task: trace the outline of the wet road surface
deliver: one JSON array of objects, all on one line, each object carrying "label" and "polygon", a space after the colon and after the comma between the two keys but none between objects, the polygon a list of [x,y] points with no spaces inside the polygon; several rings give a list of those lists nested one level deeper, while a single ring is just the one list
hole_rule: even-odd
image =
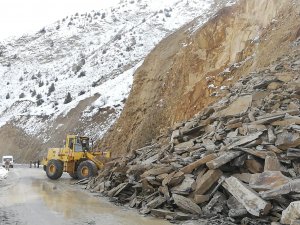
[{"label": "wet road surface", "polygon": [[58,180],[54,181],[50,180],[46,177],[45,172],[40,168],[28,168],[19,166],[13,169],[11,169],[6,180],[0,182],[0,225],[6,225],[13,224],[22,225],[26,224],[35,225],[67,225],[71,224],[106,225],[170,225],[167,221],[160,220],[150,217],[144,217],[138,214],[135,210],[127,209],[123,207],[118,207],[109,202],[104,198],[99,197],[86,191],[82,190],[80,186],[74,185],[70,185],[73,181],[67,174]]}]

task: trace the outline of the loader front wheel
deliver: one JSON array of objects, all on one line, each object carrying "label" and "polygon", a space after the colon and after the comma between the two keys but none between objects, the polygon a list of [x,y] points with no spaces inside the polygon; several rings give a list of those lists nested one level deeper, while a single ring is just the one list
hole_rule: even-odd
[{"label": "loader front wheel", "polygon": [[63,163],[61,161],[57,160],[50,160],[47,164],[46,169],[46,173],[48,177],[49,178],[53,180],[59,179],[62,175],[63,171]]},{"label": "loader front wheel", "polygon": [[87,160],[80,163],[77,169],[77,175],[79,180],[93,176],[95,176],[97,173],[97,167],[94,162],[90,161],[92,160]]}]

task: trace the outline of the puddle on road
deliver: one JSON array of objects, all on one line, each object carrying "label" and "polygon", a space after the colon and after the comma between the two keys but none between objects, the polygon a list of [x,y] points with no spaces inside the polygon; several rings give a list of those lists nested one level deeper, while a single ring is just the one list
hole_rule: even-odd
[{"label": "puddle on road", "polygon": [[114,207],[109,203],[100,201],[97,197],[88,195],[89,194],[69,188],[63,189],[52,183],[36,180],[32,182],[33,188],[40,196],[48,208],[59,213],[62,213],[65,218],[69,219],[77,217],[91,213],[111,213]]},{"label": "puddle on road", "polygon": [[[106,201],[106,199],[100,198],[80,190],[76,190],[77,187],[69,185],[70,179],[66,177],[56,181],[48,180],[46,177],[42,179],[37,174],[32,174],[26,177],[22,177],[18,182],[7,191],[7,194],[0,196],[0,201],[4,199],[6,207],[18,210],[18,213],[25,224],[34,224],[43,223],[43,225],[58,224],[62,224],[67,225],[71,224],[114,225],[169,225],[169,221],[160,220],[150,217],[144,217],[135,211],[116,206]],[[39,216],[37,218],[29,215],[33,213]]]}]

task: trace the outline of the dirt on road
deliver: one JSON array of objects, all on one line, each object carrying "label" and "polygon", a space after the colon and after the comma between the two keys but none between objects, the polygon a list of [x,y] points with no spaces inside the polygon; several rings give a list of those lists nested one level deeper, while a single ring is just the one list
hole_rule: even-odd
[{"label": "dirt on road", "polygon": [[149,225],[153,224],[158,225],[164,225],[171,224],[165,221],[149,217],[144,217],[132,210],[115,206],[105,199],[83,190],[79,186],[71,185],[74,180],[65,175],[60,179],[56,181],[49,180],[42,169],[34,168],[28,168],[20,166],[9,171],[7,179],[0,181],[0,225],[8,225],[12,224],[16,225],[37,225],[41,224],[46,225],[67,225],[71,224],[106,225]]}]

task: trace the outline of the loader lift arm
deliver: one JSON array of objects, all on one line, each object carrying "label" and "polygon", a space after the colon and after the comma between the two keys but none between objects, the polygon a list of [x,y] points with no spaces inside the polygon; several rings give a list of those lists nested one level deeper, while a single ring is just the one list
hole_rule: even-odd
[{"label": "loader lift arm", "polygon": [[104,165],[103,161],[102,161],[98,159],[97,160],[97,155],[94,155],[89,152],[86,152],[86,158],[89,160],[93,161],[99,169],[103,168],[104,166]]}]

